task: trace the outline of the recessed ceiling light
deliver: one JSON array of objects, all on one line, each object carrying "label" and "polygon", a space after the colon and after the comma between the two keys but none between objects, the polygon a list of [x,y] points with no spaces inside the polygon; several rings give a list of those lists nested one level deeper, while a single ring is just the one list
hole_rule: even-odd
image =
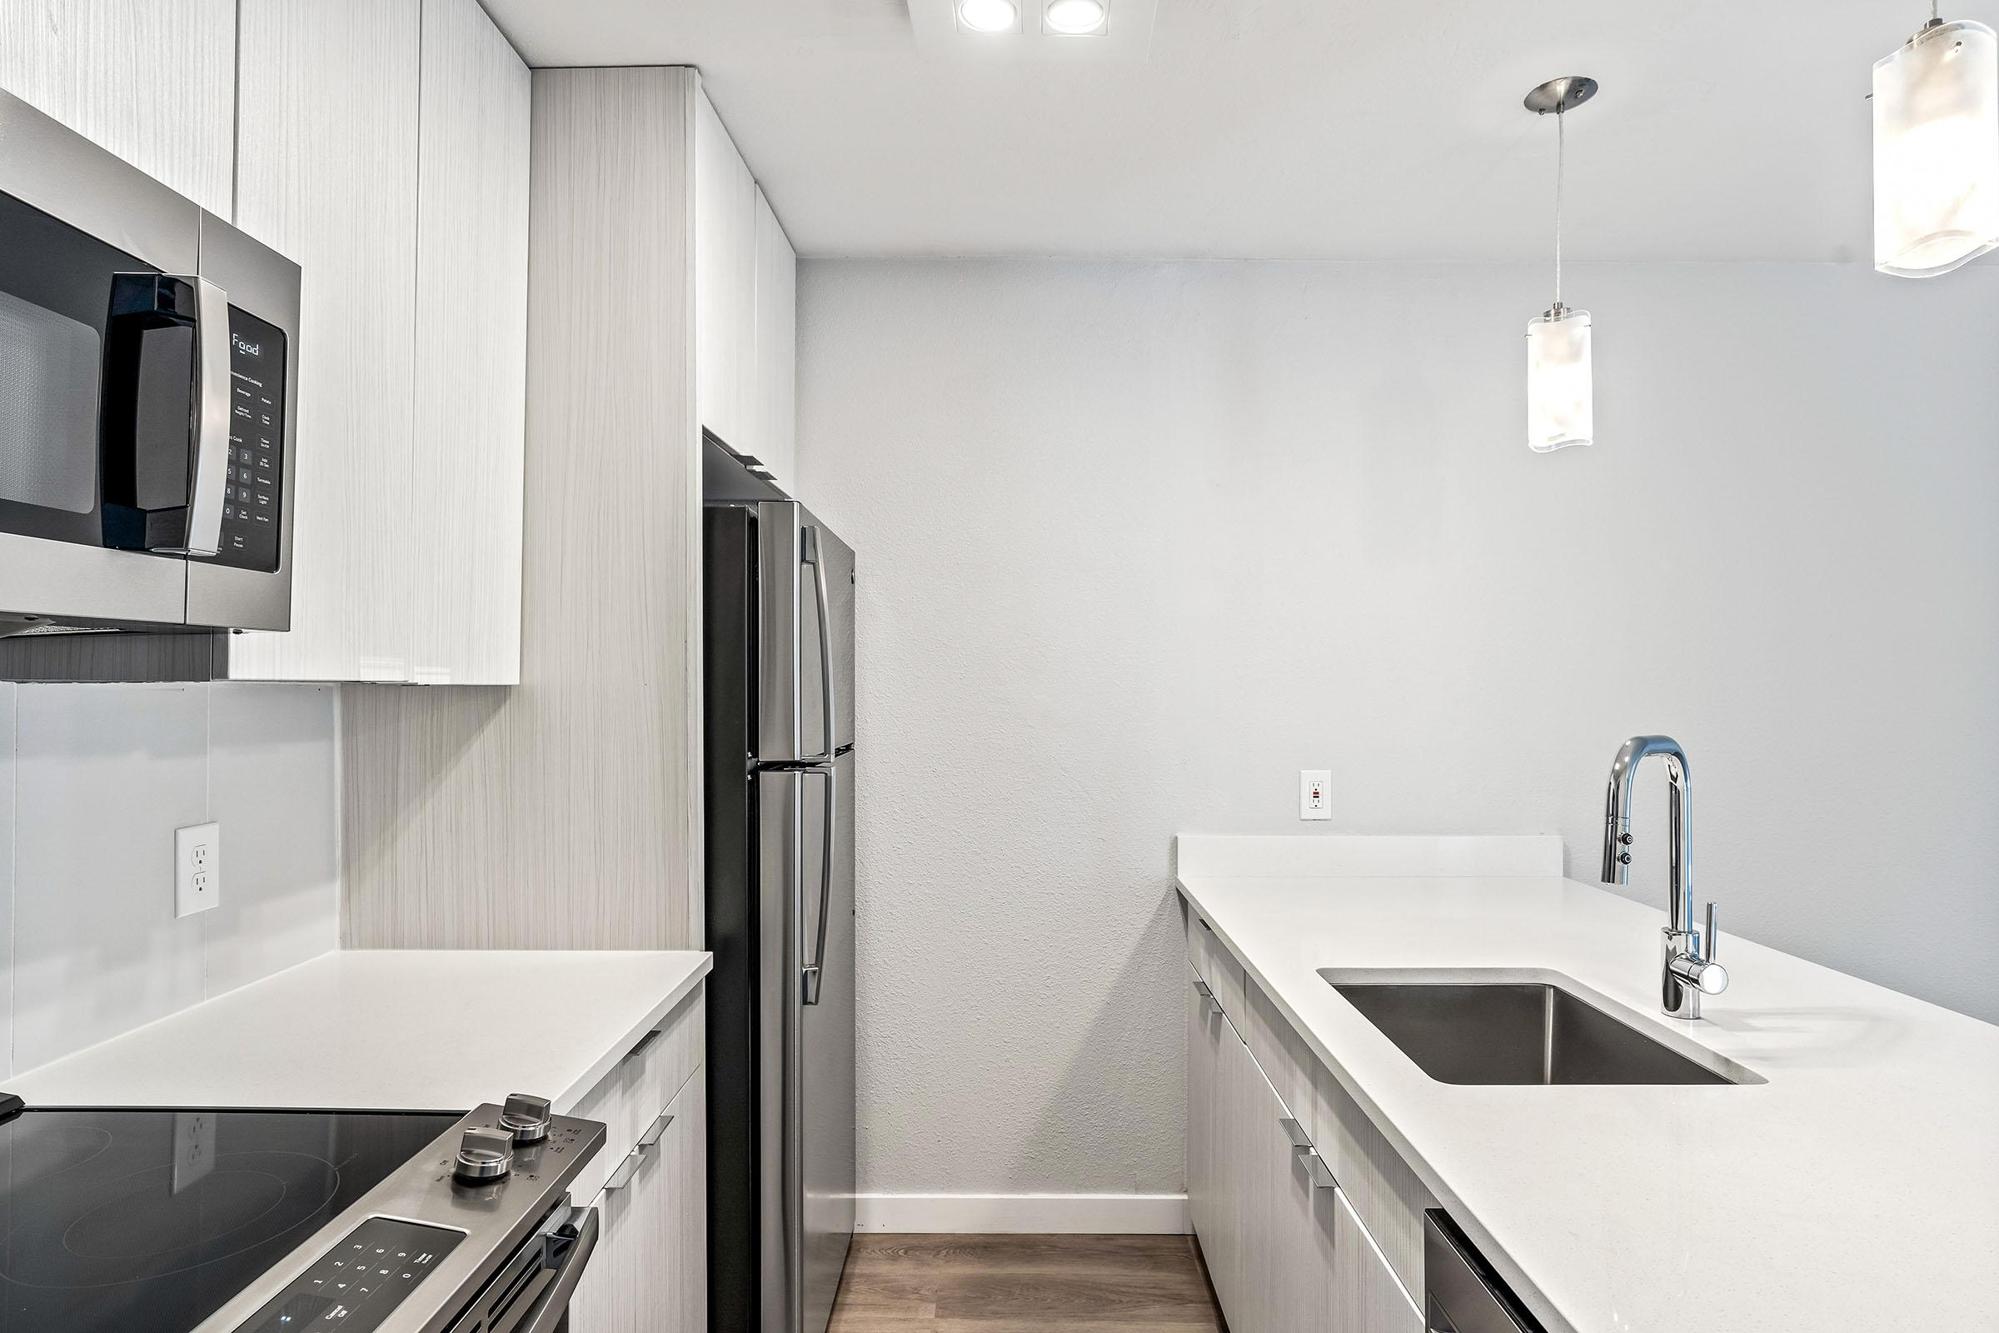
[{"label": "recessed ceiling light", "polygon": [[960,20],[966,28],[979,33],[1003,33],[1015,31],[1018,23],[1018,12],[1012,0],[959,0],[957,11]]},{"label": "recessed ceiling light", "polygon": [[1087,35],[1096,33],[1103,27],[1107,16],[1107,7],[1103,0],[1051,0],[1045,11],[1046,26],[1054,32],[1066,35]]}]

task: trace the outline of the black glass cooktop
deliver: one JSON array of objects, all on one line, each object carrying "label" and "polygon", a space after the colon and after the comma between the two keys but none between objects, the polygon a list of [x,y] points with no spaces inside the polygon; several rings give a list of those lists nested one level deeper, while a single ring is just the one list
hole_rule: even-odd
[{"label": "black glass cooktop", "polygon": [[28,1110],[0,1124],[0,1333],[186,1333],[449,1127],[452,1115],[343,1112],[108,1110]]}]

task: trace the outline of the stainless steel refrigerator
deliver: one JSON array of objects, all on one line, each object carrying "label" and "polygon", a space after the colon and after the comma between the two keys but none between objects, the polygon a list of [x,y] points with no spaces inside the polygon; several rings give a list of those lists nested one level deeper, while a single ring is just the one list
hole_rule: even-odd
[{"label": "stainless steel refrigerator", "polygon": [[791,499],[715,499],[712,488],[704,510],[707,937],[716,962],[708,984],[710,1323],[716,1333],[825,1333],[853,1233],[855,1177],[854,756],[854,552],[809,511]]}]

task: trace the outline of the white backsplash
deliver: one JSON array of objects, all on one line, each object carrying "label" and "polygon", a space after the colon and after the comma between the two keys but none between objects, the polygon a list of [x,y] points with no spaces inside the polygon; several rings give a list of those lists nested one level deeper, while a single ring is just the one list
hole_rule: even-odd
[{"label": "white backsplash", "polygon": [[[337,688],[241,684],[74,686],[0,684],[0,1021],[6,1073],[29,1069],[331,949],[337,943]],[[173,916],[173,829],[210,820],[221,822],[221,903],[208,913],[180,920]]]}]

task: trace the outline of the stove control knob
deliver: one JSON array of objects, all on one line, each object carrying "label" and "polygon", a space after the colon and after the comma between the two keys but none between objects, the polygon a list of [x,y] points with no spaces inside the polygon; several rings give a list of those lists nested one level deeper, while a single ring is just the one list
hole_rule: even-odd
[{"label": "stove control knob", "polygon": [[515,1092],[507,1097],[500,1118],[500,1127],[511,1132],[514,1145],[524,1146],[540,1142],[548,1136],[551,1120],[550,1103],[548,1099]]},{"label": "stove control knob", "polygon": [[464,1131],[456,1157],[454,1172],[456,1179],[466,1184],[487,1183],[505,1177],[511,1168],[513,1157],[513,1135],[505,1129],[475,1126]]}]

